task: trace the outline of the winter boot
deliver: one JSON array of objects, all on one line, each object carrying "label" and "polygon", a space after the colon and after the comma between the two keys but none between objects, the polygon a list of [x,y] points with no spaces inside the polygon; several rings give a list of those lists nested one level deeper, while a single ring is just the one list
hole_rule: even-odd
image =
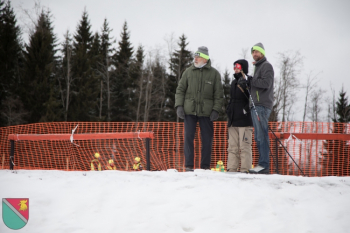
[{"label": "winter boot", "polygon": [[270,173],[268,168],[265,168],[259,165],[253,168],[254,169],[249,169],[249,173],[256,174],[268,174]]}]

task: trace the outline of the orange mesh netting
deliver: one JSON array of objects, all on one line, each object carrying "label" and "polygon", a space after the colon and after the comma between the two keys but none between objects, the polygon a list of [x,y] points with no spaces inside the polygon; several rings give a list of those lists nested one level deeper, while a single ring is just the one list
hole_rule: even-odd
[{"label": "orange mesh netting", "polygon": [[[4,127],[0,128],[1,135],[0,144],[1,169],[10,169],[10,153],[11,149],[9,137],[14,141],[14,169],[46,169],[91,171],[91,162],[94,158],[94,154],[98,152],[100,156],[99,160],[102,170],[107,170],[109,159],[113,160],[117,170],[133,170],[134,157],[140,157],[142,164],[146,165],[146,137],[150,138],[150,168],[154,171],[158,170],[175,169],[183,171],[184,161],[183,148],[184,132],[183,123],[167,122],[149,122],[145,123],[123,122],[58,122],[54,123],[42,123]],[[271,150],[270,161],[270,172],[289,175],[326,176],[350,176],[350,160],[349,149],[350,135],[349,124],[312,122],[270,122],[270,127],[280,140],[281,144],[276,140],[274,135],[270,132],[270,146]],[[214,137],[212,153],[212,167],[216,166],[217,161],[222,160],[226,168],[227,160],[227,131],[226,122],[214,122]],[[195,142],[195,168],[200,168],[200,153],[201,147],[199,127],[197,127]],[[253,164],[256,165],[258,160],[258,151],[253,138]],[[120,138],[125,136],[124,132],[133,132],[126,138]],[[70,141],[72,132],[75,128],[72,141]],[[289,154],[284,150],[283,146],[288,150]],[[145,132],[154,132],[151,135]]]}]

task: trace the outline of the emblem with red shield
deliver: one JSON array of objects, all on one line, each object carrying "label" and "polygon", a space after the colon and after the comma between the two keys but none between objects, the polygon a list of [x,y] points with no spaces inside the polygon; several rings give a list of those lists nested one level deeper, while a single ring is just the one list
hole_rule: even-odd
[{"label": "emblem with red shield", "polygon": [[11,229],[16,230],[23,228],[27,223],[29,218],[29,198],[3,198],[2,201],[2,213],[3,221],[7,227]]}]

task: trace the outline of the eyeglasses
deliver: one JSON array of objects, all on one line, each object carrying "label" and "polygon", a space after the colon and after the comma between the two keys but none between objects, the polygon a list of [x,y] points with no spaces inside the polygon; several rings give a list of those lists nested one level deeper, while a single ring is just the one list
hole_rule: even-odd
[{"label": "eyeglasses", "polygon": [[236,63],[234,67],[234,69],[238,69],[242,70],[242,66],[238,63]]},{"label": "eyeglasses", "polygon": [[196,57],[200,57],[203,58],[207,60],[209,60],[209,56],[205,54],[200,52],[198,52],[194,53],[195,58]]}]

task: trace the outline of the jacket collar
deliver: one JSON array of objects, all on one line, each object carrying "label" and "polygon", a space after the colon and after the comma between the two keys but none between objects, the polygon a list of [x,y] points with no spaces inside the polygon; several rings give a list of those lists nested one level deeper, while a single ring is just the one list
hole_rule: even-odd
[{"label": "jacket collar", "polygon": [[267,60],[266,59],[265,55],[262,59],[255,63],[255,66],[258,66]]}]

